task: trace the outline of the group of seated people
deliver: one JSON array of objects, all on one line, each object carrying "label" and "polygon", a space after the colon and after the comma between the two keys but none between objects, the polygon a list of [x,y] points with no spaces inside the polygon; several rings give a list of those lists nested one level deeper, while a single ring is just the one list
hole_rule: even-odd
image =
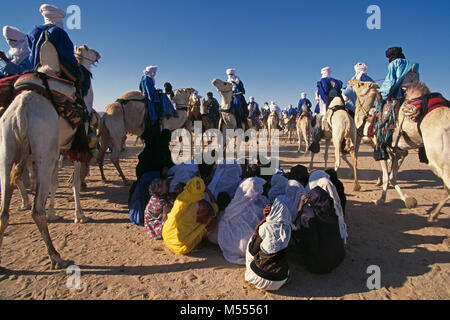
[{"label": "group of seated people", "polygon": [[191,162],[164,168],[159,172],[148,172],[140,177],[147,181],[144,190],[146,204],[142,210],[140,221],[134,223],[144,226],[147,233],[153,240],[163,240],[164,244],[175,254],[188,255],[204,240],[219,246],[225,259],[233,264],[246,266],[245,280],[261,290],[270,291],[279,290],[289,279],[288,249],[300,252],[303,262],[310,272],[321,274],[330,272],[340,265],[345,256],[345,245],[348,237],[345,216],[346,199],[343,185],[334,171],[315,171],[310,174],[304,166],[293,167],[288,174],[281,170],[273,176],[261,176],[259,167],[255,165],[241,165],[237,161],[233,164],[196,165]]}]

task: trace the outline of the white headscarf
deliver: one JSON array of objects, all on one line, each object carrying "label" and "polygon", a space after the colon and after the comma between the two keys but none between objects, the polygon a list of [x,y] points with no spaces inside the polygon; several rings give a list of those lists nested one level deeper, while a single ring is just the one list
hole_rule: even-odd
[{"label": "white headscarf", "polygon": [[52,24],[64,29],[63,21],[61,21],[65,18],[66,14],[64,11],[55,6],[47,4],[42,4],[39,10],[42,15],[44,18],[44,24]]},{"label": "white headscarf", "polygon": [[148,66],[143,70],[143,74],[153,79],[154,80],[156,73],[158,69],[158,66]]},{"label": "white headscarf", "polygon": [[277,199],[272,207],[270,215],[266,218],[266,222],[259,228],[259,234],[262,239],[262,242],[260,246],[261,250],[266,254],[275,254],[287,248],[290,241],[292,229],[291,217],[289,209],[280,201]]},{"label": "white headscarf", "polygon": [[301,96],[302,99],[306,99],[307,98],[307,94],[306,93],[302,93]]},{"label": "white headscarf", "polygon": [[237,76],[236,75],[236,70],[234,69],[227,69],[226,74],[227,72],[228,78],[228,80],[227,81],[233,84],[233,90],[235,90],[238,84],[239,86],[240,82],[240,78]]},{"label": "white headscarf", "polygon": [[355,77],[357,80],[361,80],[361,77],[366,74],[367,74],[367,68],[368,68],[366,64],[362,62],[357,63],[354,68],[355,70]]},{"label": "white headscarf", "polygon": [[261,198],[264,190],[263,188],[266,183],[265,179],[259,178],[248,178],[242,182],[237,190],[233,199],[225,211],[223,218],[225,221],[229,221],[242,212],[245,207],[249,206]]},{"label": "white headscarf", "polygon": [[11,62],[18,65],[22,61],[29,56],[29,51],[26,35],[21,32],[18,28],[10,26],[3,26],[3,35],[8,43],[10,47],[10,49],[8,53],[11,58]]},{"label": "white headscarf", "polygon": [[251,103],[252,101],[252,104],[255,100],[255,98],[254,97],[250,97],[249,99]]},{"label": "white headscarf", "polygon": [[289,182],[289,180],[281,175],[275,175],[272,177],[271,184],[271,188],[268,194],[269,201],[273,203],[278,196],[285,194],[285,192],[288,186]]},{"label": "white headscarf", "polygon": [[329,78],[331,77],[331,73],[332,71],[331,67],[326,67],[321,70],[322,78]]}]

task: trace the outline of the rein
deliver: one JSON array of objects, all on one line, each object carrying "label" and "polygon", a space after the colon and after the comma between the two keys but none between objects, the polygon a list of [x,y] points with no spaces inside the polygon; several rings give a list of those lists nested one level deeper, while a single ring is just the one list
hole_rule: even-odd
[{"label": "rein", "polygon": [[92,62],[92,64],[97,63],[98,63],[98,59],[95,60],[91,59],[90,59],[79,54],[76,54],[75,57],[80,59],[84,59],[90,62]]}]

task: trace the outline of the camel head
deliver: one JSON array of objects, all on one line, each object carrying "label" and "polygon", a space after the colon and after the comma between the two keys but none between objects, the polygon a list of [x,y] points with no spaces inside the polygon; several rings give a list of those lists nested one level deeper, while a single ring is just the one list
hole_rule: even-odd
[{"label": "camel head", "polygon": [[75,46],[75,55],[78,62],[88,68],[90,65],[94,65],[101,59],[101,55],[95,50],[91,49],[86,45],[83,45],[79,47]]},{"label": "camel head", "polygon": [[413,84],[408,87],[405,92],[405,100],[407,101],[419,98],[425,95],[430,93],[430,91],[428,87],[423,83],[416,83],[418,84]]},{"label": "camel head", "polygon": [[181,89],[178,89],[174,91],[174,95],[173,100],[177,106],[187,106],[189,102],[189,100],[192,94],[193,94],[197,91],[195,89],[191,88],[185,88]]},{"label": "camel head", "polygon": [[233,88],[232,84],[228,82],[225,82],[219,79],[214,79],[212,82],[213,86],[216,87],[216,88],[222,97],[222,105],[225,109],[229,109],[225,106],[229,106],[232,100]]},{"label": "camel head", "polygon": [[218,79],[214,79],[212,82],[213,86],[221,93],[224,94],[228,93],[232,93],[233,88],[231,83],[222,81],[223,80]]},{"label": "camel head", "polygon": [[364,97],[370,92],[371,93],[376,93],[379,87],[377,83],[367,81],[351,80],[348,82],[348,86],[352,87],[357,96]]}]

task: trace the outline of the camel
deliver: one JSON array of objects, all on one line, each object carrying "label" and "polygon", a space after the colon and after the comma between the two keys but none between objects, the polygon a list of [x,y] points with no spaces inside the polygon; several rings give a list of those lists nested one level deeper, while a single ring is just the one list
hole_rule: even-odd
[{"label": "camel", "polygon": [[[409,101],[420,98],[430,93],[429,87],[422,83],[409,85],[405,92],[405,102],[400,108],[396,126],[397,135],[394,135],[393,143],[397,143],[396,148],[392,145],[388,146],[388,150],[391,160],[390,166],[387,161],[380,161],[383,173],[383,189],[381,197],[373,203],[380,205],[386,203],[386,197],[390,184],[395,188],[407,208],[413,208],[417,206],[417,199],[407,196],[401,189],[397,182],[397,175],[401,164],[407,156],[409,150],[416,150],[424,145],[431,169],[438,177],[442,179],[447,195],[431,212],[429,218],[429,222],[436,222],[443,207],[450,198],[450,156],[450,108],[443,106],[432,111],[425,115],[420,125],[421,135],[418,128],[418,124],[405,115],[405,111]],[[357,94],[357,113],[360,112],[364,115],[369,108],[373,105],[372,96],[379,86],[367,83],[355,81],[348,82]],[[388,172],[390,167],[391,173]]]},{"label": "camel", "polygon": [[[84,163],[74,162],[74,171],[69,181],[72,185],[75,203],[75,223],[84,223],[90,220],[83,214],[80,201],[80,192],[84,183],[84,180],[89,170],[88,164]],[[98,62],[101,57],[99,53],[85,45],[79,47],[75,46],[76,57],[79,63],[83,65],[87,70],[91,71],[91,66]],[[85,123],[87,132],[89,127],[95,132],[98,125],[99,116],[93,108],[93,100],[94,98],[92,85],[84,98],[90,117],[89,123]],[[47,212],[47,221],[55,221],[62,218],[55,214],[54,203],[55,195],[58,185],[57,172],[53,177],[50,195],[50,203]],[[22,210],[28,210],[32,208],[21,178],[17,178],[16,183],[21,194],[22,198]],[[28,158],[26,165],[31,177],[31,184],[33,190],[36,185],[33,166],[32,162],[32,158]],[[69,148],[72,140],[61,141],[60,150],[63,155]],[[65,130],[69,131],[73,129],[66,123],[60,124],[60,130]],[[96,134],[93,133],[89,135],[90,143],[96,144]],[[60,73],[53,71],[48,74],[58,75]],[[58,168],[62,167],[59,164]]]},{"label": "camel", "polygon": [[234,130],[237,128],[237,124],[236,119],[232,110],[231,109],[231,104],[233,92],[232,84],[228,82],[225,82],[219,79],[214,79],[212,82],[213,85],[217,90],[221,96],[222,102],[220,110],[220,114],[219,129],[225,134],[227,129]]},{"label": "camel", "polygon": [[[3,116],[0,122],[0,187],[2,191],[0,231],[0,247],[9,221],[9,208],[13,191],[13,184],[15,180],[20,180],[31,152],[36,180],[36,189],[34,203],[32,209],[32,217],[37,226],[46,245],[52,268],[65,269],[74,262],[63,260],[53,245],[48,228],[45,206],[49,192],[57,177],[58,168],[57,161],[59,152],[70,146],[76,131],[65,119],[60,118],[53,105],[48,99],[33,91],[24,91],[16,96],[8,109]],[[37,71],[50,75],[59,76],[61,71],[57,52],[55,48],[48,40],[41,45],[41,66]],[[76,220],[83,221],[85,217],[80,209],[76,207]],[[16,164],[16,168],[12,176],[12,166]],[[79,177],[73,180],[79,183]],[[75,172],[80,172],[77,167]]]},{"label": "camel", "polygon": [[[332,140],[335,150],[335,171],[338,171],[341,165],[341,156],[351,169],[353,167],[354,181],[353,191],[360,191],[361,187],[359,183],[357,171],[357,153],[356,144],[357,136],[356,127],[353,118],[349,115],[347,111],[342,108],[342,101],[340,97],[335,97],[330,104],[326,116],[322,118],[322,127],[326,144],[324,157],[325,161],[325,168],[328,169],[328,157],[329,147]],[[344,141],[346,145],[345,148],[350,154],[352,158],[352,164],[347,159],[345,153],[343,153],[341,149]],[[310,169],[312,169],[315,154],[311,153]]]},{"label": "camel", "polygon": [[302,153],[301,152],[303,141],[305,141],[306,147],[304,155],[306,156],[308,154],[311,142],[312,129],[310,117],[302,114],[297,118],[296,123],[296,128],[299,141],[299,146],[298,153]]},{"label": "camel", "polygon": [[194,92],[189,99],[188,117],[191,122],[200,121],[202,120],[200,106],[201,108],[201,103],[200,98],[198,94],[198,92]]},{"label": "camel", "polygon": [[[74,171],[69,181],[72,185],[75,203],[75,223],[85,223],[90,220],[83,213],[80,200],[80,192],[85,182],[84,182],[89,170],[89,165],[86,163],[74,162]],[[98,62],[101,57],[99,53],[85,45],[79,47],[75,46],[75,56],[79,63],[82,64],[90,72],[91,66]],[[86,133],[90,127],[95,132],[98,127],[99,116],[93,108],[93,101],[94,97],[92,84],[87,94],[83,97],[90,116],[89,123],[86,123]],[[55,196],[58,185],[58,171],[53,177],[50,193],[50,200],[47,212],[47,221],[55,221],[62,218],[56,214],[54,208],[55,202]],[[29,200],[21,179],[17,179],[16,182],[22,196],[22,209],[27,210],[32,209]],[[64,141],[60,146],[60,151],[63,155],[70,147],[72,139]],[[72,129],[67,122],[60,125],[60,129],[64,130],[71,131]],[[92,133],[89,137],[91,143],[96,144],[97,133]],[[31,158],[27,162],[28,172],[33,173]],[[35,179],[32,173],[32,187],[35,186]]]},{"label": "camel", "polygon": [[[98,162],[103,182],[108,182],[104,174],[103,166],[105,154],[110,142],[112,142],[112,148],[111,159],[125,186],[129,184],[120,166],[119,162],[120,153],[124,142],[126,138],[127,133],[140,137],[144,131],[144,120],[146,111],[147,103],[146,97],[139,91],[131,91],[122,95],[119,100],[107,106],[106,110],[100,122],[99,129],[99,134],[100,150],[98,158]],[[172,131],[185,127],[188,131],[192,132],[192,125],[188,120],[187,109],[190,96],[194,93],[195,89],[190,88],[186,89],[179,89],[175,91],[173,100],[176,105],[176,116],[169,118],[164,118],[162,122],[162,128]]]},{"label": "camel", "polygon": [[290,117],[285,117],[283,118],[284,122],[284,126],[287,136],[289,143],[293,143],[295,139],[294,140],[294,136],[296,129],[296,124],[297,120],[296,117],[292,116]]}]

